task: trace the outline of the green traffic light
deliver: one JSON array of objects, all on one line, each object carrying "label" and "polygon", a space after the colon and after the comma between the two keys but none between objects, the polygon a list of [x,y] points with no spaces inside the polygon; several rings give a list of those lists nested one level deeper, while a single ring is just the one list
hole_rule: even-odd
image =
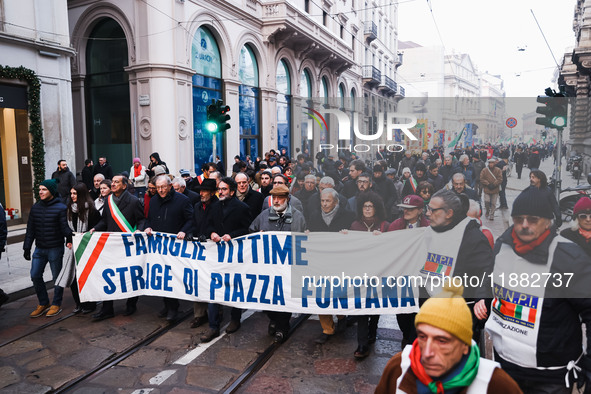
[{"label": "green traffic light", "polygon": [[212,121],[208,121],[207,123],[206,121],[205,127],[207,131],[213,133],[217,132],[218,128],[218,126],[216,122]]},{"label": "green traffic light", "polygon": [[566,126],[566,118],[561,116],[557,116],[553,118],[551,122],[553,126],[562,128]]}]

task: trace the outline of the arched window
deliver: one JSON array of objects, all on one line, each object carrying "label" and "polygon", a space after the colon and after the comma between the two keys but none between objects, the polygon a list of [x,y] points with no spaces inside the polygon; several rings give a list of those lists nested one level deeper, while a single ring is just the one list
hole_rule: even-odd
[{"label": "arched window", "polygon": [[[308,69],[304,69],[301,75],[300,80],[300,94],[302,98],[302,107],[309,107],[313,106],[312,97],[312,88],[310,71]],[[308,110],[303,110],[302,113],[303,116],[301,124],[301,149],[303,153],[309,152],[308,153],[312,152],[313,140],[308,140],[308,126],[309,128],[308,119],[309,119]]]},{"label": "arched window", "polygon": [[[328,105],[329,95],[329,88],[328,81],[326,77],[321,77],[321,84],[319,92],[322,104]],[[329,131],[326,127],[322,127],[320,134],[320,144],[329,144]],[[330,128],[330,120],[327,116],[326,121],[328,128]]]},{"label": "arched window", "polygon": [[276,72],[276,89],[278,90],[277,101],[277,123],[278,145],[279,150],[285,147],[289,158],[292,155],[291,148],[291,79],[288,67],[286,61],[282,59],[278,64]]},{"label": "arched window", "polygon": [[199,171],[202,164],[215,160],[217,155],[225,163],[224,148],[225,133],[213,134],[207,131],[204,126],[207,119],[207,107],[214,100],[222,99],[221,60],[220,52],[216,41],[210,30],[205,27],[201,27],[197,30],[192,42],[192,67],[197,73],[192,77],[193,93],[194,142],[194,150],[195,170]]},{"label": "arched window", "polygon": [[88,97],[86,102],[87,122],[87,139],[89,158],[106,157],[115,172],[128,170],[130,156],[132,158],[130,97],[128,75],[124,70],[128,63],[128,51],[126,37],[120,25],[112,19],[106,17],[96,25],[89,36],[86,53],[86,86]]},{"label": "arched window", "polygon": [[259,148],[260,99],[258,65],[254,53],[249,45],[244,45],[241,50],[239,57],[239,76],[241,83],[239,90],[239,108],[240,130],[240,155],[243,160],[248,155],[254,160],[260,155]]}]

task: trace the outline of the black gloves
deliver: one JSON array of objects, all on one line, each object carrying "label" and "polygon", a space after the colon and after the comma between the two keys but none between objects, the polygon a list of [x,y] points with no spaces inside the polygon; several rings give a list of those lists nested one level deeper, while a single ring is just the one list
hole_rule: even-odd
[{"label": "black gloves", "polygon": [[30,261],[31,259],[31,250],[29,249],[24,249],[24,251],[23,256],[25,260]]}]

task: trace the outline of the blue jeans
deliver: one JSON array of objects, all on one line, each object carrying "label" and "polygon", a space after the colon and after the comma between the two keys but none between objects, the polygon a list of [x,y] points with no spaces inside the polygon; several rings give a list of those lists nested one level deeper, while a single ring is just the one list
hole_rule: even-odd
[{"label": "blue jeans", "polygon": [[[47,263],[49,262],[52,273],[52,278],[54,282],[61,270],[62,266],[64,251],[64,246],[54,248],[44,249],[36,247],[32,257],[31,277],[38,299],[40,305],[49,305],[49,299],[43,276]],[[52,304],[53,305],[61,306],[63,294],[63,288],[55,285],[54,290],[54,296]]]}]

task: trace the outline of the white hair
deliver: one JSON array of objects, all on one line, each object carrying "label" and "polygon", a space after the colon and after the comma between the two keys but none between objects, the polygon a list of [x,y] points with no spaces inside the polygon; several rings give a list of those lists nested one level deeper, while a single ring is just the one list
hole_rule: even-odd
[{"label": "white hair", "polygon": [[332,177],[326,176],[320,179],[319,183],[332,185],[333,187],[335,184],[335,183]]},{"label": "white hair", "polygon": [[172,182],[173,186],[174,184],[178,184],[181,187],[186,187],[186,181],[184,179],[176,177]]}]

